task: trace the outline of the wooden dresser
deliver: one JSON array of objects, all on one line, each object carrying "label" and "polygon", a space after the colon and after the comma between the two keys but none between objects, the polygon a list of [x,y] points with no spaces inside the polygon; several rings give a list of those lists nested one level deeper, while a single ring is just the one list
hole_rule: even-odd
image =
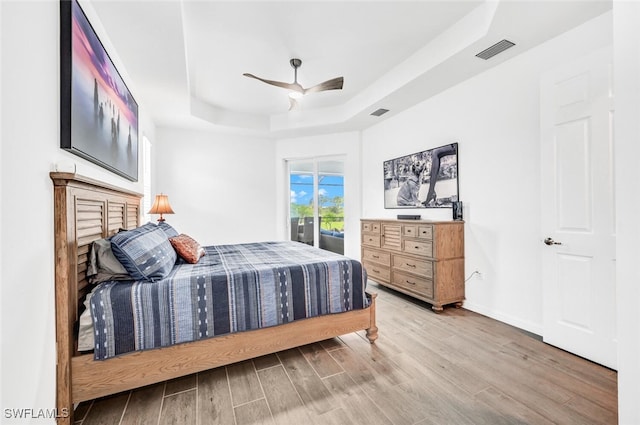
[{"label": "wooden dresser", "polygon": [[459,221],[394,220],[384,219],[361,219],[361,258],[370,279],[380,284],[430,303],[434,312],[441,312],[444,305],[453,304],[457,307],[461,306],[465,296],[464,279],[464,222]]}]

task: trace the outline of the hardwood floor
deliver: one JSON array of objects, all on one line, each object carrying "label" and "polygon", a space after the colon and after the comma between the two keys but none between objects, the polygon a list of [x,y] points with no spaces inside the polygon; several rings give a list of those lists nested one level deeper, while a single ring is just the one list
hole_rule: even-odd
[{"label": "hardwood floor", "polygon": [[377,313],[379,338],[372,346],[361,332],[236,364],[208,371],[82,404],[76,410],[76,424],[88,425],[145,424],[218,424],[222,425],[271,424],[335,425],[354,424],[375,425],[380,424],[617,424],[617,376],[616,372],[550,346],[518,329],[463,309],[446,308],[442,314],[433,314],[429,305],[371,284],[372,289],[379,293]]}]

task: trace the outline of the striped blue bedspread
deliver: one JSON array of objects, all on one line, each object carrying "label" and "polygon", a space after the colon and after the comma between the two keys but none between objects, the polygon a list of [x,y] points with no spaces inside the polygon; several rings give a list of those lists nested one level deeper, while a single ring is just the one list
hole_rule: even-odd
[{"label": "striped blue bedspread", "polygon": [[95,359],[102,360],[132,351],[149,349],[237,332],[278,325],[301,319],[364,308],[369,305],[365,294],[366,272],[359,261],[296,242],[261,242],[248,244],[205,246],[206,254],[197,264],[189,264],[180,260],[165,279],[154,282],[104,282],[94,292],[90,305],[95,331]]}]

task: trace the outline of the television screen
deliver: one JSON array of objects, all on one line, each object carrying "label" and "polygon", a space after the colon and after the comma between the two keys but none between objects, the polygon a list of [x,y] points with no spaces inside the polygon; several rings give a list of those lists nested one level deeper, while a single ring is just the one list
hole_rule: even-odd
[{"label": "television screen", "polygon": [[454,143],[389,160],[383,162],[384,176],[384,198],[385,208],[451,208],[453,202],[458,201],[458,143]]}]

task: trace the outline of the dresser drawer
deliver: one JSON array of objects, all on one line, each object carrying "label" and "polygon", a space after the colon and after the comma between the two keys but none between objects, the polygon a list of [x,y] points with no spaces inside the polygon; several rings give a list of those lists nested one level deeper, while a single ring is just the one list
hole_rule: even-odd
[{"label": "dresser drawer", "polygon": [[423,259],[418,259],[397,255],[393,255],[392,260],[392,267],[397,270],[413,273],[423,277],[429,278],[433,278],[433,262]]},{"label": "dresser drawer", "polygon": [[362,232],[380,233],[380,223],[378,222],[362,222]]},{"label": "dresser drawer", "polygon": [[363,233],[362,236],[362,244],[368,246],[376,247],[380,248],[380,235],[378,234]]},{"label": "dresser drawer", "polygon": [[433,227],[430,225],[421,225],[423,226],[418,226],[418,232],[417,237],[424,239],[433,239]]},{"label": "dresser drawer", "polygon": [[407,224],[403,225],[402,235],[405,237],[417,237],[418,233],[418,226],[416,225],[405,225]]},{"label": "dresser drawer", "polygon": [[364,248],[362,255],[362,260],[364,261],[373,262],[381,264],[388,266],[390,265],[390,259],[391,255],[387,252],[376,251]]},{"label": "dresser drawer", "polygon": [[421,278],[411,275],[394,271],[393,276],[392,284],[401,288],[429,298],[433,298],[433,281],[425,278]]},{"label": "dresser drawer", "polygon": [[390,280],[390,270],[387,268],[367,261],[363,261],[363,264],[367,272],[368,277],[374,280],[374,281],[378,279],[382,282],[388,283]]},{"label": "dresser drawer", "polygon": [[433,255],[433,245],[431,241],[421,240],[403,240],[403,251],[408,253],[430,257],[434,256]]}]

